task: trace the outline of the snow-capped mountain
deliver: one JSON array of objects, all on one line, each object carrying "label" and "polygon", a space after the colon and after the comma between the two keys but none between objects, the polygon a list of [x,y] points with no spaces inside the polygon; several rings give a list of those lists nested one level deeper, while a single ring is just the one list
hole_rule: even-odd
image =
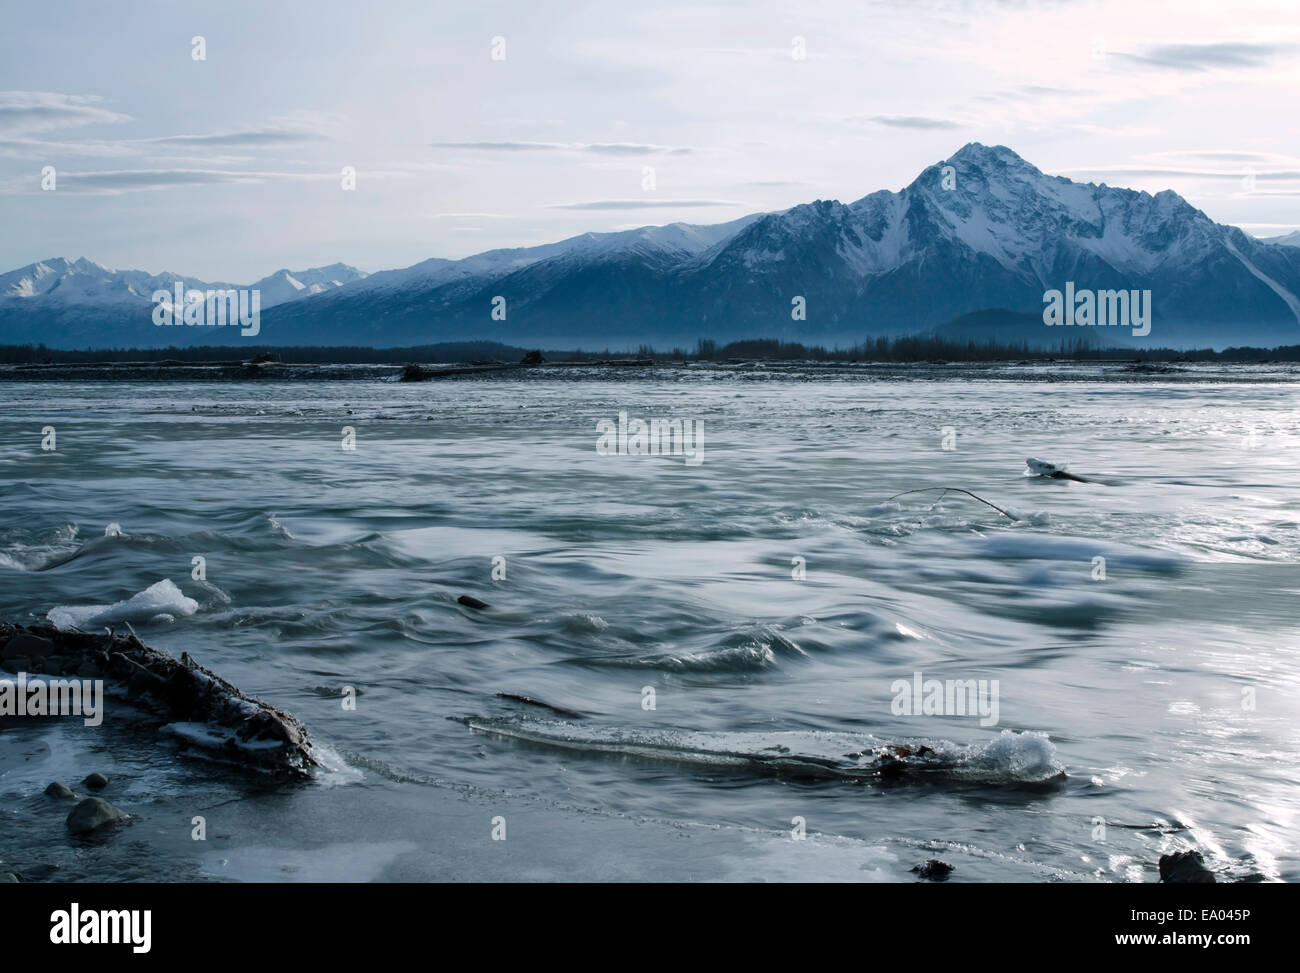
[{"label": "snow-capped mountain", "polygon": [[[692,347],[701,336],[721,341],[764,336],[845,346],[877,335],[959,329],[991,309],[1002,309],[1027,341],[1053,346],[1084,331],[1041,325],[1045,292],[1062,288],[1152,291],[1151,335],[1134,339],[1127,328],[1085,329],[1105,342],[1171,346],[1300,343],[1300,247],[1261,241],[1214,221],[1171,191],[1152,194],[1047,176],[1006,147],[972,144],[924,171],[902,191],[878,191],[849,204],[823,200],[715,226],[673,225],[580,236],[545,246],[492,251],[456,261],[437,259],[347,282],[304,299],[281,302],[263,316],[259,343],[401,346],[465,339],[485,339],[546,348]],[[234,329],[159,330],[123,321],[98,344],[165,344],[177,341],[239,341]],[[0,342],[16,340],[9,311],[20,299],[0,297]],[[21,301],[38,308],[48,290],[24,267],[32,294]],[[117,281],[147,294],[151,284]],[[295,282],[312,286],[306,274],[291,274]],[[492,315],[504,297],[505,320]],[[794,316],[799,297],[807,314]],[[13,274],[0,277],[3,294]],[[37,338],[53,345],[57,333]]]},{"label": "snow-capped mountain", "polygon": [[261,291],[261,306],[265,309],[273,306],[326,292],[365,278],[366,274],[345,264],[336,263],[329,266],[301,271],[280,270],[247,286]]},{"label": "snow-capped mountain", "polygon": [[170,290],[176,281],[183,280],[187,286],[199,288],[217,288],[235,286],[216,282],[208,283],[167,273],[152,275],[142,271],[116,271],[86,259],[52,258],[0,275],[0,301],[10,300],[39,302],[48,306],[55,304],[96,304],[103,303],[131,305],[149,301],[154,290]]},{"label": "snow-capped mountain", "polygon": [[[149,347],[174,343],[160,340],[152,331],[153,294],[158,291],[172,292],[177,282],[187,290],[224,290],[246,288],[260,290],[261,309],[315,295],[364,279],[364,273],[344,264],[298,271],[281,270],[249,285],[204,280],[170,273],[152,274],[136,270],[115,270],[86,259],[51,258],[0,275],[0,343],[44,343],[51,347]],[[212,343],[226,343],[224,337]]]},{"label": "snow-capped mountain", "polygon": [[[1152,194],[1047,176],[1006,147],[972,144],[926,170],[903,190],[875,192],[855,202],[819,201],[714,227],[672,226],[579,237],[546,247],[492,252],[454,262],[432,261],[345,287],[318,300],[281,307],[267,316],[264,331],[289,344],[313,335],[396,346],[475,337],[546,347],[693,346],[699,336],[721,341],[758,336],[847,345],[870,336],[928,331],[980,310],[1011,311],[1029,341],[1052,345],[1077,334],[1041,325],[1045,292],[1073,282],[1077,288],[1152,291],[1152,344],[1277,344],[1300,340],[1300,250],[1261,243],[1234,228],[1217,224],[1171,191]],[[1129,328],[1088,329],[1107,343],[1133,341]],[[506,320],[492,319],[493,298],[506,298]],[[805,298],[806,320],[792,316],[794,298]]]}]

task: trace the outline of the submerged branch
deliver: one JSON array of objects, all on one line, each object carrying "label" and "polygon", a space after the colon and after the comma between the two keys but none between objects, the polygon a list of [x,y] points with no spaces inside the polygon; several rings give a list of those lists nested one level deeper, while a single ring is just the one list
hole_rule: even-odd
[{"label": "submerged branch", "polygon": [[906,491],[890,496],[887,500],[892,500],[902,496],[923,492],[930,492],[938,490],[945,492],[956,492],[964,494],[990,507],[1012,521],[1018,521],[1020,518],[967,490],[953,487],[930,487]]}]

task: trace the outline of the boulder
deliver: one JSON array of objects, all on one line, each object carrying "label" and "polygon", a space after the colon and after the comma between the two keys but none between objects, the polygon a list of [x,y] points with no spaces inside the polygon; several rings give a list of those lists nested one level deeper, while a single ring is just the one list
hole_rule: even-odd
[{"label": "boulder", "polygon": [[127,818],[126,814],[105,800],[90,796],[81,801],[69,814],[66,820],[67,827],[74,834],[88,834],[102,827],[119,823]]},{"label": "boulder", "polygon": [[945,880],[954,870],[954,866],[937,859],[930,859],[920,865],[915,866],[910,870],[922,879]]},{"label": "boulder", "polygon": [[1169,884],[1217,884],[1214,874],[1205,867],[1201,853],[1195,849],[1161,856],[1158,864],[1161,882]]}]

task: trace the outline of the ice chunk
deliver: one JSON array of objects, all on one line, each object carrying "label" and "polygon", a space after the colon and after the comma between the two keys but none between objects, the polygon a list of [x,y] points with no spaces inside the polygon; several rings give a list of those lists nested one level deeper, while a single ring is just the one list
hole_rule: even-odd
[{"label": "ice chunk", "polygon": [[47,613],[47,620],[61,630],[75,629],[90,630],[125,623],[150,621],[159,615],[186,616],[194,614],[198,608],[197,601],[188,597],[169,579],[164,579],[126,600],[108,605],[56,606]]}]

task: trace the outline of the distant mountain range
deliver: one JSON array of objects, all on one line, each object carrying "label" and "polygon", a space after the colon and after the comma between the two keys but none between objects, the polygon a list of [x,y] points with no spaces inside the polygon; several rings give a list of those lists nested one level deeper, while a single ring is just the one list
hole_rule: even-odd
[{"label": "distant mountain range", "polygon": [[[699,337],[725,342],[754,336],[845,347],[875,336],[933,332],[985,341],[991,335],[1047,347],[1089,333],[1104,343],[1177,347],[1300,343],[1300,232],[1264,241],[1214,222],[1171,190],[1153,194],[1047,176],[1006,147],[970,143],[946,161],[930,166],[900,192],[878,191],[849,204],[822,200],[709,227],[682,224],[579,236],[546,246],[490,251],[460,260],[431,259],[404,269],[366,275],[342,264],[300,272],[281,271],[248,286],[262,289],[262,333],[251,340],[234,328],[158,328],[151,323],[152,291],[173,288],[178,275],[109,270],[88,261],[46,260],[0,276],[0,343],[40,342],[59,348],[232,344],[408,346],[477,338],[542,348],[693,347]],[[1048,328],[1041,322],[1045,292],[1069,283],[1095,290],[1151,290],[1153,307],[1151,334],[1137,339],[1125,328]],[[186,287],[219,289],[237,286],[185,279]],[[791,316],[797,298],[804,298],[805,319]]]},{"label": "distant mountain range", "polygon": [[1267,238],[1261,238],[1261,242],[1272,244],[1300,247],[1300,229],[1285,235]]},{"label": "distant mountain range", "polygon": [[187,290],[226,290],[244,287],[259,290],[262,310],[318,295],[364,279],[366,274],[343,263],[304,271],[281,270],[248,285],[204,281],[167,272],[155,275],[142,271],[110,269],[86,259],[52,258],[0,275],[0,344],[43,343],[52,348],[163,347],[173,344],[225,344],[239,341],[239,330],[222,328],[158,328],[152,322],[154,291],[172,292],[178,281]]}]

